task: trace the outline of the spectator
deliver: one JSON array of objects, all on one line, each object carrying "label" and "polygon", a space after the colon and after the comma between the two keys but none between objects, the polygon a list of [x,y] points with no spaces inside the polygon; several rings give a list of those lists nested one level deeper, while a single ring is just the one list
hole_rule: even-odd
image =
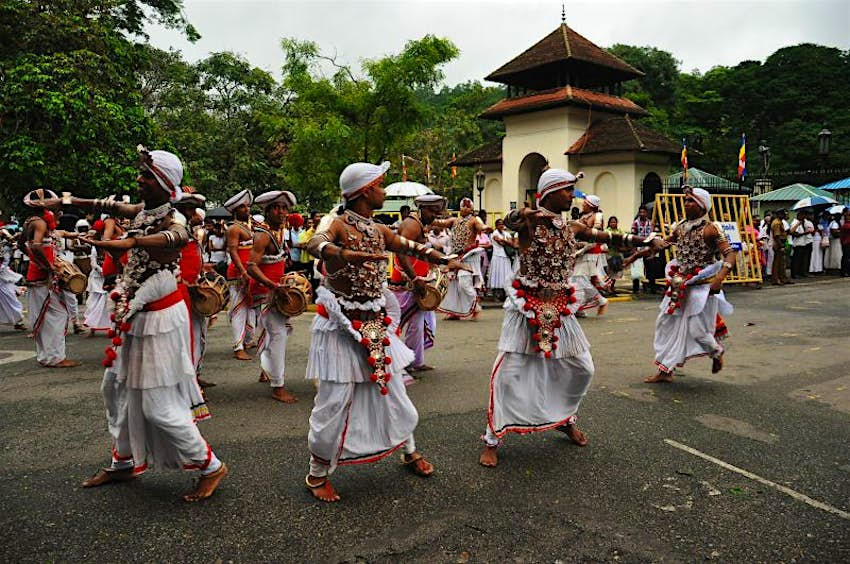
[{"label": "spectator", "polygon": [[810,260],[814,229],[813,225],[807,218],[807,212],[801,210],[797,214],[796,219],[792,222],[789,230],[792,238],[792,244],[793,250],[791,262],[791,275],[792,279],[796,279],[808,277],[808,269]]},{"label": "spectator", "polygon": [[226,249],[226,239],[224,226],[222,222],[218,221],[212,224],[209,236],[207,240],[207,251],[209,255],[209,262],[214,263],[214,268],[221,276],[226,276],[228,261],[228,257]]},{"label": "spectator", "polygon": [[824,262],[824,270],[840,270],[842,267],[842,260],[843,252],[840,237],[840,233],[842,219],[840,214],[835,214],[830,220],[827,226],[827,230],[829,238],[829,247],[825,253]]},{"label": "spectator", "polygon": [[787,278],[786,265],[786,245],[788,237],[788,227],[785,220],[786,214],[785,210],[777,210],[774,218],[771,223],[771,235],[773,243],[773,251],[774,257],[771,271],[772,281],[773,285],[793,284],[793,282]]},{"label": "spectator", "polygon": [[[623,254],[620,248],[613,244],[603,245],[607,252],[607,265],[605,268],[608,278],[605,285],[610,295],[616,295],[615,285],[617,280],[621,279],[623,274]],[[615,215],[608,218],[606,229],[607,232],[623,235],[623,231],[618,226],[618,219]]]},{"label": "spectator", "polygon": [[433,227],[429,232],[427,238],[432,247],[444,254],[450,254],[450,235],[447,230],[437,227]]},{"label": "spectator", "polygon": [[[638,209],[638,214],[635,218],[631,226],[631,233],[637,236],[642,240],[649,236],[652,232],[652,223],[648,216],[648,207],[642,204]],[[643,258],[635,260],[631,267],[633,294],[639,293],[642,279],[649,274],[646,271],[646,262]],[[644,289],[646,292],[646,285]]]},{"label": "spectator", "polygon": [[305,221],[303,215],[296,213],[291,213],[287,218],[288,227],[285,233],[285,238],[289,251],[291,266],[289,270],[303,272],[304,268],[301,262],[302,245],[299,241],[300,236],[304,229],[304,225]]},{"label": "spectator", "polygon": [[[810,221],[813,225],[813,237],[810,261],[809,260],[808,270],[810,274],[823,274],[823,262],[825,246],[823,243],[822,231],[820,225],[822,221],[818,221],[818,215],[814,213]],[[826,245],[829,244],[828,239],[826,239]],[[826,215],[825,211],[822,216]]]},{"label": "spectator", "polygon": [[765,215],[759,226],[759,243],[764,257],[763,268],[763,277],[766,278],[771,275],[774,253],[773,249],[772,236],[770,226],[772,219],[772,215],[769,211]]},{"label": "spectator", "polygon": [[506,251],[507,248],[514,249],[514,240],[511,234],[505,230],[503,219],[497,219],[495,223],[495,228],[490,237],[492,245],[492,258],[489,271],[488,284],[494,296],[501,301],[505,299],[505,292],[504,287],[506,282],[510,277],[513,271],[511,259]]},{"label": "spectator", "polygon": [[403,205],[400,209],[400,218],[391,225],[392,229],[397,232],[401,224],[409,215],[411,209],[409,205]]}]

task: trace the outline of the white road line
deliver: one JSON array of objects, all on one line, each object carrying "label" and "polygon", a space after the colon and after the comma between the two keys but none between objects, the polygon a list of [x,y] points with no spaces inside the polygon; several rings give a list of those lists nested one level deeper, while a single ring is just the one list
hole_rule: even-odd
[{"label": "white road line", "polygon": [[850,521],[850,513],[814,499],[787,487],[727,463],[693,448],[670,439],[664,439],[664,442],[672,446],[718,465],[728,470],[735,472],[753,480],[775,489],[797,500]]},{"label": "white road line", "polygon": [[[0,350],[0,365],[7,363],[19,362],[31,359],[36,357],[36,353],[33,351],[9,350]],[[9,357],[2,357],[8,353]]]}]

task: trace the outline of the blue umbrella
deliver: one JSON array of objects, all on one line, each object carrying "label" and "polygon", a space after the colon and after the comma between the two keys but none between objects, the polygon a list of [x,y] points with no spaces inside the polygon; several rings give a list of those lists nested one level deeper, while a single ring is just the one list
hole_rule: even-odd
[{"label": "blue umbrella", "polygon": [[574,188],[573,194],[574,198],[578,198],[583,199],[585,198],[585,192],[584,194],[581,190],[575,189]]},{"label": "blue umbrella", "polygon": [[829,197],[817,196],[811,196],[802,199],[795,203],[791,210],[797,210],[805,208],[820,206],[826,206],[838,203],[837,201]]}]

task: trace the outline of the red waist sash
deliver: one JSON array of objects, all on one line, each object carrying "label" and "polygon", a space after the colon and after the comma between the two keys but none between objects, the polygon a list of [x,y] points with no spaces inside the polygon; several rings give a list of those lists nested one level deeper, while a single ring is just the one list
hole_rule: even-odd
[{"label": "red waist sash", "polygon": [[[407,280],[397,254],[394,257],[394,261],[393,270],[389,282],[397,284],[403,283]],[[412,258],[412,264],[417,276],[421,276],[424,277],[428,275],[430,268],[430,263],[418,259]]]},{"label": "red waist sash", "polygon": [[194,284],[197,280],[202,268],[202,260],[199,247],[196,241],[191,241],[184,246],[181,252],[179,264],[181,274],[181,278],[185,283]]},{"label": "red waist sash", "polygon": [[[107,252],[104,257],[102,269],[102,273],[104,277],[118,274],[118,269],[110,252]],[[125,251],[120,257],[119,261],[122,265],[126,265],[128,261],[128,255]]]},{"label": "red waist sash", "polygon": [[[31,250],[27,249],[27,253],[30,258],[26,276],[26,281],[31,282],[42,281],[48,279],[49,272],[38,265]],[[53,263],[55,256],[55,248],[51,245],[44,245],[43,248],[44,253],[50,263]]]},{"label": "red waist sash", "polygon": [[[264,275],[275,283],[277,283],[283,275],[285,270],[285,264],[284,260],[279,262],[271,263],[260,263],[258,266],[260,270]],[[253,279],[251,279],[249,287],[251,296],[257,296],[267,294],[271,291],[269,288]]]},{"label": "red waist sash", "polygon": [[179,289],[159,299],[147,304],[143,307],[143,311],[160,311],[172,306],[183,301],[183,295]]},{"label": "red waist sash", "polygon": [[[237,249],[237,253],[244,267],[249,260],[252,247],[248,246],[246,247],[240,247]],[[239,278],[240,276],[236,266],[232,261],[228,266],[227,273],[227,278],[231,280]]]}]

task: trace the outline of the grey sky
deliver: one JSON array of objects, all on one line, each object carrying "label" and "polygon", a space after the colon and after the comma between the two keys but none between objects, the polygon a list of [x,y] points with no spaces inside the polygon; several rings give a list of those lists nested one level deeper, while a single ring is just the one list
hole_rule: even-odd
[{"label": "grey sky", "polygon": [[[283,55],[278,43],[282,36],[315,41],[328,55],[336,53],[338,61],[358,67],[359,60],[400,52],[407,40],[419,38],[429,33],[452,40],[460,48],[460,56],[445,67],[447,84],[481,79],[559,26],[561,2],[534,2],[521,0],[480,2],[419,0],[398,0],[385,2],[347,1],[217,0],[185,0],[185,15],[204,37],[194,45],[184,41],[177,32],[154,27],[150,30],[151,42],[159,48],[175,47],[190,61],[201,59],[211,52],[229,50],[243,55],[254,65],[278,75]],[[615,43],[652,46],[671,52],[681,63],[681,71],[706,71],[715,65],[734,65],[743,60],[763,60],[778,48],[808,42],[850,50],[850,0],[722,1],[599,0],[592,2],[567,2],[567,25],[604,48]]]}]

